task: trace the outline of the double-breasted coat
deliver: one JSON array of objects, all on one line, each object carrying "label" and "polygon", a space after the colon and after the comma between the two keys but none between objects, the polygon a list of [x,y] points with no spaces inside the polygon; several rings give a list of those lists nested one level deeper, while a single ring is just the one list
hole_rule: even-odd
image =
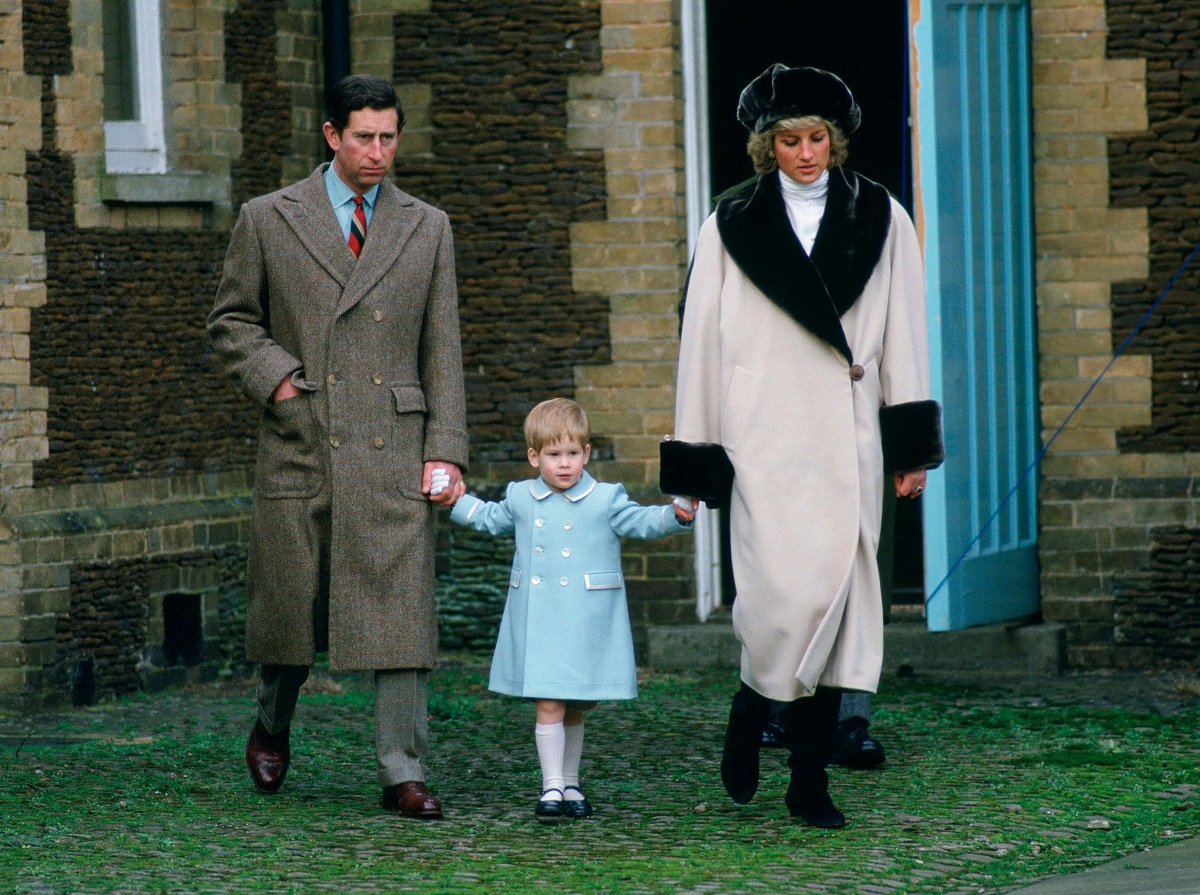
[{"label": "double-breasted coat", "polygon": [[[308,665],[326,647],[332,669],[432,668],[437,650],[431,505],[421,491],[424,460],[443,460],[466,468],[468,454],[453,242],[447,215],[383,181],[361,254],[357,260],[345,241],[325,189],[323,165],[303,181],[244,204],[233,232],[208,330],[220,363],[262,412],[255,475],[249,557],[246,650],[251,662]],[[289,375],[303,394],[277,403],[270,400],[276,386]],[[328,618],[322,619],[327,586]]]},{"label": "double-breasted coat", "polygon": [[515,549],[506,601],[490,671],[489,688],[502,694],[531,698],[590,701],[631,699],[637,696],[636,669],[620,552],[620,537],[656,538],[689,529],[677,520],[672,505],[642,507],[628,497],[623,485],[598,482],[584,470],[581,480],[565,492],[554,491],[540,478],[509,483],[504,500],[490,503],[467,494],[457,502],[450,516],[453,522],[496,535],[514,535]]},{"label": "double-breasted coat", "polygon": [[721,443],[733,464],[735,477],[729,510],[736,596],[732,619],[742,646],[741,675],[746,684],[769,699],[794,700],[822,685],[874,692],[882,662],[882,605],[876,561],[885,473],[938,465],[941,456],[940,409],[930,401],[923,268],[915,231],[906,213],[879,185],[839,168],[833,168],[824,215],[810,257],[793,233],[775,174],[763,175],[720,203],[701,229],[687,291],[680,349],[675,434],[682,441]]}]

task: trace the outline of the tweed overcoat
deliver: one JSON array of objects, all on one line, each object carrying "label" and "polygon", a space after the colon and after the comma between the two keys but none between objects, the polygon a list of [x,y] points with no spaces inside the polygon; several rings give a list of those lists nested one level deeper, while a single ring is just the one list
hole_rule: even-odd
[{"label": "tweed overcoat", "polygon": [[[424,460],[444,460],[466,468],[468,451],[453,242],[447,215],[383,181],[360,258],[356,259],[343,238],[324,185],[324,164],[305,180],[244,204],[233,232],[208,330],[220,363],[262,413],[256,464],[249,556],[246,644],[248,660],[264,663],[309,664],[326,647],[331,669],[432,668],[437,650],[431,505],[421,491]],[[274,388],[290,374],[302,395],[272,403]],[[328,618],[321,617],[326,585]]]},{"label": "tweed overcoat", "polygon": [[620,537],[657,538],[689,529],[677,520],[672,506],[638,506],[620,484],[599,483],[585,471],[578,482],[564,493],[553,490],[540,478],[509,483],[504,500],[490,503],[468,495],[458,500],[450,516],[453,522],[496,535],[514,535],[515,549],[506,601],[491,667],[489,689],[503,694],[531,698],[590,701],[631,699],[637,696],[636,669],[620,552]]},{"label": "tweed overcoat", "polygon": [[915,231],[905,211],[880,186],[836,167],[832,170],[826,208],[810,259],[792,232],[776,174],[764,175],[721,203],[701,228],[686,298],[679,361],[675,437],[686,442],[719,442],[729,455],[736,475],[729,509],[736,594],[732,620],[742,645],[741,678],[761,695],[778,700],[795,700],[822,685],[874,692],[882,661],[882,604],[876,560],[885,476],[881,414],[898,413],[909,452],[898,471],[940,463],[940,418],[929,394],[923,267]]}]

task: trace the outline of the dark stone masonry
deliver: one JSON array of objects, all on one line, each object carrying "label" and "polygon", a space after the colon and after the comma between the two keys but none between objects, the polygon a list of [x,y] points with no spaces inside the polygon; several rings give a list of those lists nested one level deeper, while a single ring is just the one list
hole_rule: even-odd
[{"label": "dark stone masonry", "polygon": [[1200,529],[1178,526],[1168,526],[1154,529],[1149,560],[1146,568],[1119,576],[1114,581],[1114,642],[1120,647],[1141,648],[1149,651],[1157,661],[1195,667],[1200,650],[1200,602],[1195,598],[1200,592]]},{"label": "dark stone masonry", "polygon": [[526,452],[521,428],[528,409],[543,398],[574,395],[573,365],[609,362],[608,303],[605,297],[573,292],[568,228],[571,222],[603,219],[605,210],[603,153],[567,147],[567,78],[601,72],[599,3],[549,0],[466,3],[435,0],[430,14],[395,16],[395,81],[432,85],[433,152],[429,158],[402,157],[397,163],[397,182],[407,191],[444,209],[452,218],[456,243],[472,460],[480,461],[521,460]]},{"label": "dark stone masonry", "polygon": [[[1112,207],[1148,207],[1150,228],[1150,276],[1146,282],[1115,283],[1112,288],[1114,350],[1125,340],[1200,239],[1200,5],[1184,0],[1108,0],[1108,55],[1112,58],[1145,58],[1147,69],[1148,132],[1109,138]],[[1200,450],[1200,263],[1193,262],[1145,325],[1128,351],[1153,355],[1153,418],[1149,426],[1126,429],[1118,433],[1119,448],[1128,452],[1175,452]]]}]

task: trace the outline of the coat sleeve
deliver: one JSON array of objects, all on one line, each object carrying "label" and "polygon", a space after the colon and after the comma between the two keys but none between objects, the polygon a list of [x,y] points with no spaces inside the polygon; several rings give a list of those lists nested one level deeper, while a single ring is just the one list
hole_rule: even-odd
[{"label": "coat sleeve", "polygon": [[[465,495],[456,502],[450,516],[452,522],[478,531],[496,535],[512,535],[516,529],[508,495],[500,502],[485,501],[471,495]],[[510,494],[512,486],[508,487]]]},{"label": "coat sleeve", "polygon": [[453,238],[448,217],[440,212],[442,231],[435,257],[420,346],[419,373],[427,403],[424,460],[440,460],[454,463],[465,471],[468,466],[469,455],[465,413],[465,399]]},{"label": "coat sleeve", "polygon": [[263,253],[254,222],[254,209],[248,204],[242,207],[231,237],[215,302],[207,321],[207,330],[220,364],[250,398],[262,407],[268,403],[280,382],[303,367],[302,362],[275,341],[270,331],[268,286]]},{"label": "coat sleeve", "polygon": [[720,414],[723,392],[721,380],[720,301],[726,258],[716,225],[715,216],[710,216],[702,227],[689,279],[685,303],[678,365],[674,438],[690,442],[720,442]]},{"label": "coat sleeve", "polygon": [[609,505],[609,518],[611,528],[618,536],[651,539],[690,530],[690,526],[679,522],[671,505],[641,506],[630,498],[622,485],[615,485],[612,490]]},{"label": "coat sleeve", "polygon": [[885,470],[892,473],[939,466],[944,458],[940,406],[930,398],[930,379],[924,269],[915,228],[904,209],[892,199],[891,252],[880,263],[890,263],[890,290],[880,372],[884,406],[879,411]]}]

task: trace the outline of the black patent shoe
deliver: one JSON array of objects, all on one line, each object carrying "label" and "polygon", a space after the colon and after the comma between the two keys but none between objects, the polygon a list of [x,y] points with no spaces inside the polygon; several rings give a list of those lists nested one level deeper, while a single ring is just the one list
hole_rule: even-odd
[{"label": "black patent shoe", "polygon": [[760,758],[764,730],[769,720],[770,703],[767,699],[744,685],[733,698],[725,736],[720,771],[723,784],[731,799],[738,804],[748,804],[753,797],[759,784]]},{"label": "black patent shoe", "polygon": [[872,769],[884,763],[885,755],[882,745],[869,734],[867,721],[861,718],[853,717],[839,723],[836,740],[831,761],[834,764],[854,769]]},{"label": "black patent shoe", "polygon": [[828,829],[838,829],[846,826],[846,818],[834,804],[828,793],[828,777],[823,768],[806,767],[793,769],[789,786],[785,795],[785,803],[792,817],[801,818],[811,826]]},{"label": "black patent shoe", "polygon": [[563,815],[569,819],[580,819],[592,816],[593,812],[593,808],[588,800],[578,788],[573,786],[566,787],[580,794],[580,798],[576,799],[570,799],[564,798],[564,808]]},{"label": "black patent shoe", "polygon": [[535,808],[535,815],[538,819],[549,822],[556,821],[565,816],[566,804],[562,799],[556,800],[543,798],[549,793],[557,792],[562,796],[562,791],[554,788],[543,791],[542,797]]},{"label": "black patent shoe", "polygon": [[784,728],[782,712],[779,708],[779,704],[773,703],[767,724],[763,729],[762,740],[762,746],[768,748],[786,748],[786,736]]}]

